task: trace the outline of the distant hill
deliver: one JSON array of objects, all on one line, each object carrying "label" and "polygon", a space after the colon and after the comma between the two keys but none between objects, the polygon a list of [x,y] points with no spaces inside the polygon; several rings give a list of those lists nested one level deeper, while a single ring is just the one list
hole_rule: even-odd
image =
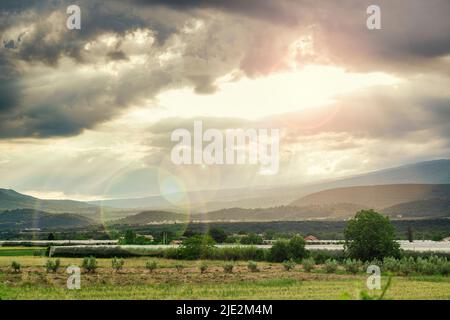
[{"label": "distant hill", "polygon": [[418,201],[414,201],[405,203],[398,204],[388,208],[383,209],[382,213],[387,215],[397,217],[395,216],[420,217],[450,217],[450,197],[446,198],[438,198]]},{"label": "distant hill", "polygon": [[133,215],[114,221],[113,224],[124,225],[143,225],[151,223],[157,223],[177,221],[188,221],[189,217],[188,215],[170,212],[162,211],[146,211]]},{"label": "distant hill", "polygon": [[282,206],[270,208],[247,209],[241,208],[236,208],[224,209],[207,213],[200,215],[195,215],[191,218],[198,220],[211,221],[282,221],[312,219],[331,218],[348,217],[349,213],[353,215],[358,211],[367,207],[352,204],[340,203],[341,204],[318,205],[314,205],[298,207],[294,206]]},{"label": "distant hill", "polygon": [[10,231],[15,230],[22,230],[28,228],[34,228],[47,229],[51,228],[66,229],[71,228],[84,227],[95,224],[93,220],[83,216],[69,213],[54,214],[41,211],[37,211],[30,209],[18,209],[14,210],[9,210],[0,214],[0,230]]},{"label": "distant hill", "polygon": [[405,184],[450,184],[450,159],[442,159],[438,160],[428,161],[405,165],[397,167],[380,170],[367,173],[337,180],[331,184],[329,188],[334,187],[365,185]]},{"label": "distant hill", "polygon": [[82,213],[92,213],[100,211],[97,206],[83,202],[70,200],[43,200],[30,196],[22,194],[10,189],[0,189],[0,212],[5,210],[24,209],[30,209],[53,213],[51,212]]},{"label": "distant hill", "polygon": [[356,186],[362,186],[396,184],[450,184],[450,159],[443,159],[417,163],[375,171],[353,176],[310,184],[294,184],[282,186],[264,187],[252,187],[216,190],[191,191],[185,194],[172,194],[167,197],[182,199],[177,207],[164,196],[158,195],[140,198],[122,199],[117,199],[89,202],[94,205],[118,208],[136,208],[140,210],[178,211],[180,207],[188,204],[195,211],[214,211],[229,208],[267,208],[288,205],[301,197],[312,193],[329,189]]},{"label": "distant hill", "polygon": [[444,184],[440,185],[434,184],[397,184],[393,185],[360,186],[356,187],[338,188],[318,192],[305,196],[291,203],[294,206],[323,205],[345,203],[351,203],[377,209],[384,208],[407,202],[425,200],[435,198],[445,198],[450,196],[450,184]]}]

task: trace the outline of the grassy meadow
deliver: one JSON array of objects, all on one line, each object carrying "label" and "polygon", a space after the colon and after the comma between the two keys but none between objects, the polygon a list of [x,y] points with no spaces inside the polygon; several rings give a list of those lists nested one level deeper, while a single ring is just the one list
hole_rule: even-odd
[{"label": "grassy meadow", "polygon": [[[112,269],[111,259],[97,259],[98,267],[94,273],[81,272],[81,290],[66,290],[66,283],[68,276],[65,272],[65,268],[70,265],[82,265],[82,258],[61,258],[61,268],[55,273],[46,271],[45,264],[49,258],[29,255],[22,256],[0,256],[0,299],[244,299],[360,299],[362,291],[366,291],[367,274],[361,272],[353,275],[340,268],[331,274],[325,272],[322,265],[307,273],[300,264],[288,272],[281,263],[257,262],[258,272],[250,271],[247,261],[235,262],[232,273],[224,272],[225,261],[184,261],[154,258],[149,260],[157,263],[157,268],[151,271],[145,267],[149,258],[125,258],[122,270]],[[450,299],[450,280],[448,276],[411,276],[394,276],[390,287],[385,295],[385,299]],[[11,268],[12,260],[21,264],[20,272],[14,272]],[[201,264],[207,265],[206,271],[200,272]],[[386,275],[382,280],[382,286],[388,280]],[[375,289],[369,294],[380,294]]]}]

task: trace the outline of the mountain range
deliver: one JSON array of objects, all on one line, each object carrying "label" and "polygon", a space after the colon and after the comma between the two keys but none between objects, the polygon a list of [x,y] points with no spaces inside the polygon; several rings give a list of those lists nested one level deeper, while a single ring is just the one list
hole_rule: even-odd
[{"label": "mountain range", "polygon": [[190,211],[181,210],[164,197],[156,196],[134,199],[121,199],[91,202],[84,202],[68,200],[44,200],[22,194],[10,189],[0,189],[0,227],[25,226],[34,225],[28,219],[36,224],[36,218],[44,227],[55,226],[58,219],[66,220],[68,226],[95,224],[105,220],[114,220],[114,223],[131,225],[180,221],[282,221],[312,219],[346,219],[354,215],[358,210],[372,208],[395,218],[415,218],[450,217],[450,160],[436,160],[388,169],[331,181],[324,181],[316,184],[280,186],[269,188],[256,188],[196,191],[187,193],[185,202],[190,205]]},{"label": "mountain range", "polygon": [[[229,208],[267,208],[289,204],[308,194],[329,189],[356,186],[363,186],[397,184],[450,184],[450,159],[442,159],[411,164],[398,167],[385,169],[339,179],[324,181],[312,184],[296,184],[283,186],[263,187],[251,187],[219,190],[192,191],[185,194],[173,194],[166,196],[159,195],[141,198],[104,200],[88,202],[93,205],[115,208],[129,208],[153,210],[165,210],[178,211],[188,205],[194,211],[214,211]],[[183,199],[176,206],[169,199]]]}]

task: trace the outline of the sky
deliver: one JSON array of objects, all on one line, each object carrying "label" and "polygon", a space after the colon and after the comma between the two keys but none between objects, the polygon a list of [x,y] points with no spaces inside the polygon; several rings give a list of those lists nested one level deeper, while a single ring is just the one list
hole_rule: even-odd
[{"label": "sky", "polygon": [[[359,1],[265,0],[176,0],[172,1],[152,0],[109,1],[87,0],[1,0],[0,6],[0,186],[43,198],[87,200],[146,196],[180,191],[299,184],[335,178],[420,161],[450,157],[450,4],[449,0],[363,0]],[[172,148],[171,133],[178,128],[192,129],[195,120],[201,120],[205,127],[223,130],[231,128],[278,128],[280,132],[280,166],[277,174],[264,174],[256,165],[174,165],[170,158]],[[369,30],[366,25],[367,7],[376,3],[381,9],[381,30]],[[66,8],[74,3],[81,8],[81,30],[68,30]]]}]

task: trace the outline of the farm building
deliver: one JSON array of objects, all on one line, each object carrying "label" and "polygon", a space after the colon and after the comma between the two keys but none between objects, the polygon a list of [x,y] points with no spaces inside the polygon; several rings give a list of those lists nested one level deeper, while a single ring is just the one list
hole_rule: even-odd
[{"label": "farm building", "polygon": [[312,235],[309,235],[305,237],[304,240],[307,241],[316,241],[320,240],[316,237]]}]

